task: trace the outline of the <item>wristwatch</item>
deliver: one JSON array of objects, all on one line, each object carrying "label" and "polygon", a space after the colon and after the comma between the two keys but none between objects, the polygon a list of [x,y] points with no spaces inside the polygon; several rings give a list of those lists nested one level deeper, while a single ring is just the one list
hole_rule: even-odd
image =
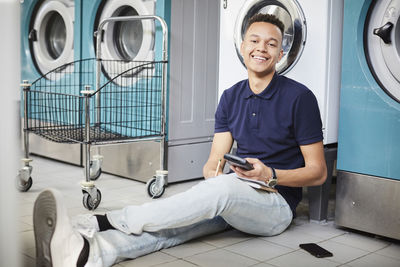
[{"label": "wristwatch", "polygon": [[272,167],[268,167],[270,168],[272,173],[272,177],[267,181],[267,185],[270,187],[275,187],[275,186],[277,183],[277,178],[275,169]]}]

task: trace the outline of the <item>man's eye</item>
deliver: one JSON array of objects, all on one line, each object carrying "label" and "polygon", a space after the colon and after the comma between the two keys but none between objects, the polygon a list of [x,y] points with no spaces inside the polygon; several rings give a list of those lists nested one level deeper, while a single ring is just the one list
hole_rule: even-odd
[{"label": "man's eye", "polygon": [[268,43],[268,46],[275,47],[276,47],[276,44],[274,43]]},{"label": "man's eye", "polygon": [[257,43],[257,40],[250,40],[251,43]]}]

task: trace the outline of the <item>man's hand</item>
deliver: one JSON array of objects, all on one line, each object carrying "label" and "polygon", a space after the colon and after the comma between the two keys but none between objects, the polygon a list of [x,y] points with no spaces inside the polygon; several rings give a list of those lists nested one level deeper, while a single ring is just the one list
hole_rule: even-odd
[{"label": "man's hand", "polygon": [[270,177],[272,177],[271,169],[261,162],[259,159],[255,158],[245,158],[247,161],[253,165],[254,169],[248,171],[243,169],[239,167],[236,167],[231,165],[230,168],[239,176],[245,178],[266,182],[268,181]]},{"label": "man's hand", "polygon": [[[292,187],[315,186],[323,184],[327,176],[327,171],[324,154],[324,149],[322,141],[307,145],[301,145],[300,149],[304,158],[305,166],[295,169],[276,169],[277,181],[279,185]],[[231,168],[238,176],[249,179],[260,180],[266,182],[272,177],[271,169],[259,160],[254,158],[245,158],[253,165],[254,169],[249,171],[244,170],[240,168],[231,166]]]}]

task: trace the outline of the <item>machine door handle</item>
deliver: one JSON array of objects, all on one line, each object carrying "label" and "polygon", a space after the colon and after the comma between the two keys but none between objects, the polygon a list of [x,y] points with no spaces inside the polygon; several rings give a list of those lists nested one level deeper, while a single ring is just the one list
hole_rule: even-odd
[{"label": "machine door handle", "polygon": [[100,34],[98,30],[94,32],[93,35],[96,39],[97,37],[98,36],[96,35],[101,34],[101,42],[105,41],[104,40],[104,34],[105,30],[101,30]]},{"label": "machine door handle", "polygon": [[33,29],[29,32],[28,37],[29,40],[34,42],[37,41],[37,33],[35,29]]},{"label": "machine door handle", "polygon": [[393,23],[389,22],[386,23],[386,24],[379,28],[375,28],[373,31],[373,33],[381,38],[385,44],[390,44],[391,42],[391,40],[390,35],[393,28]]}]

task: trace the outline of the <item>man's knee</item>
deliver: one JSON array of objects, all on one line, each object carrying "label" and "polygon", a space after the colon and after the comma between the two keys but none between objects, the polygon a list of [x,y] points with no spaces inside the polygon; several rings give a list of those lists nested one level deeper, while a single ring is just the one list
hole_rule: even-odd
[{"label": "man's knee", "polygon": [[237,194],[241,187],[241,182],[237,179],[235,175],[229,174],[225,175],[222,175],[214,178],[210,178],[213,179],[208,182],[210,182],[210,186],[217,191],[217,194],[221,196],[228,197],[228,198],[232,195],[237,195]]}]

